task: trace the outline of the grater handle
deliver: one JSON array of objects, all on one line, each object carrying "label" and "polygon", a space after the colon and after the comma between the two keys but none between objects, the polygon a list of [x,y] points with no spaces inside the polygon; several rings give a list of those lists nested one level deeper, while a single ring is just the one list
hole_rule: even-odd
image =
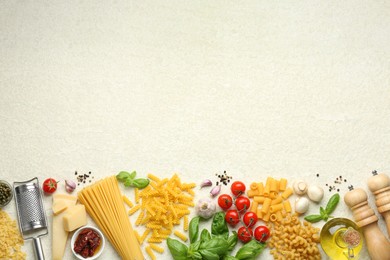
[{"label": "grater handle", "polygon": [[41,241],[39,237],[35,237],[34,239],[33,237],[33,244],[35,256],[35,259],[40,260],[45,260],[45,259],[42,246]]}]

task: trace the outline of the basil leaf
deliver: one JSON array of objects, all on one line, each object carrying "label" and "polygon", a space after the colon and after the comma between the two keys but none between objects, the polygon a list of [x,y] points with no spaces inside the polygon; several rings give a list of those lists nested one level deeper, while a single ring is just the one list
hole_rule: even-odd
[{"label": "basil leaf", "polygon": [[140,178],[138,179],[134,179],[133,181],[133,185],[137,188],[142,189],[149,185],[149,181],[150,183],[149,179],[146,179]]},{"label": "basil leaf", "polygon": [[201,242],[200,240],[199,240],[194,243],[190,244],[190,245],[188,249],[187,257],[190,258],[195,259],[197,258],[199,253],[198,250],[200,246]]},{"label": "basil leaf", "polygon": [[120,173],[116,175],[117,180],[123,182],[125,182],[130,176],[130,174],[128,172],[122,171]]},{"label": "basil leaf", "polygon": [[222,235],[229,232],[229,230],[227,224],[225,220],[225,214],[222,212],[218,212],[214,215],[211,227],[211,234],[216,235]]},{"label": "basil leaf", "polygon": [[239,260],[237,258],[233,256],[227,255],[228,256],[224,256],[223,260]]},{"label": "basil leaf", "polygon": [[311,223],[315,223],[320,221],[324,218],[323,217],[322,215],[309,215],[303,218],[305,219],[305,220]]},{"label": "basil leaf", "polygon": [[204,242],[210,240],[211,238],[210,232],[206,229],[203,229],[200,236],[200,240]]},{"label": "basil leaf", "polygon": [[213,237],[213,238],[209,240],[204,242],[200,245],[200,249],[199,252],[203,255],[202,251],[206,250],[207,251],[217,254],[218,256],[222,256],[226,254],[227,252],[228,246],[229,248],[228,243],[225,239],[217,237]]},{"label": "basil leaf", "polygon": [[260,243],[255,240],[251,240],[251,241],[247,243],[242,247],[239,249],[235,257],[239,260],[254,260],[263,250],[266,246],[264,243]]},{"label": "basil leaf", "polygon": [[326,206],[325,210],[327,214],[331,214],[335,209],[338,204],[340,199],[340,195],[337,193],[335,193],[329,200]]},{"label": "basil leaf", "polygon": [[237,243],[238,239],[238,236],[236,231],[231,232],[233,233],[232,235],[228,237],[227,241],[228,245],[228,247],[227,251],[232,251]]},{"label": "basil leaf", "polygon": [[219,255],[215,253],[205,249],[206,250],[201,250],[200,253],[202,255],[202,259],[213,260],[219,260]]},{"label": "basil leaf", "polygon": [[193,243],[198,239],[199,225],[200,217],[198,216],[193,218],[192,218],[189,224],[189,234],[190,242]]},{"label": "basil leaf", "polygon": [[202,260],[203,259],[202,255],[198,252],[194,252],[193,256],[192,254],[192,259],[198,260]]},{"label": "basil leaf", "polygon": [[167,244],[172,256],[174,259],[175,260],[186,260],[187,258],[187,254],[188,248],[186,245],[175,239],[167,238]]},{"label": "basil leaf", "polygon": [[133,186],[133,179],[129,178],[127,178],[124,182],[124,186],[127,187]]},{"label": "basil leaf", "polygon": [[136,171],[133,171],[133,172],[129,174],[129,176],[132,180],[133,179],[136,177]]}]

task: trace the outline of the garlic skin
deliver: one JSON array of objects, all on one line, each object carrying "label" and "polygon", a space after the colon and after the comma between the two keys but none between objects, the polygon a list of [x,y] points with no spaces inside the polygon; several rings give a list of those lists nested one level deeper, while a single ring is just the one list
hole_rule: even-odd
[{"label": "garlic skin", "polygon": [[204,199],[200,199],[195,207],[195,209],[197,213],[197,215],[205,219],[209,219],[210,218],[215,214],[216,210],[216,205],[211,199],[207,198],[202,198]]},{"label": "garlic skin", "polygon": [[293,189],[295,194],[300,196],[306,194],[307,190],[308,190],[308,186],[306,182],[302,180],[298,180],[293,183]]},{"label": "garlic skin", "polygon": [[295,204],[295,212],[299,214],[301,214],[306,213],[309,208],[309,204],[310,204],[309,200],[305,197],[300,197],[296,199]]},{"label": "garlic skin", "polygon": [[217,196],[220,192],[221,190],[221,186],[219,185],[217,186],[216,186],[210,191],[210,195],[213,197]]},{"label": "garlic skin", "polygon": [[207,179],[203,181],[202,180],[202,184],[201,182],[200,188],[211,186],[212,186],[212,184],[211,180]]},{"label": "garlic skin", "polygon": [[324,193],[324,191],[320,186],[316,185],[312,185],[308,187],[307,194],[310,200],[311,200],[315,202],[319,202],[323,199]]},{"label": "garlic skin", "polygon": [[75,182],[74,182],[71,180],[65,180],[65,188],[68,193],[72,193],[76,188],[76,186]]}]

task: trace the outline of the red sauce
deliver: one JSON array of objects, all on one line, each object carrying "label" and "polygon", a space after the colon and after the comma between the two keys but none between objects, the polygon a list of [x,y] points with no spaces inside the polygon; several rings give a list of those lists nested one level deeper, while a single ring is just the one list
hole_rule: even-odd
[{"label": "red sauce", "polygon": [[99,247],[101,243],[101,239],[98,233],[92,229],[86,228],[79,233],[76,240],[74,244],[74,251],[82,256],[82,257],[87,258],[93,256]]}]

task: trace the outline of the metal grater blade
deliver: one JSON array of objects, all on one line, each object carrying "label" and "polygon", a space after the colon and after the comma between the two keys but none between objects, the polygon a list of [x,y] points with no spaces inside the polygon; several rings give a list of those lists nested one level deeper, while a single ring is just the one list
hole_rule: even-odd
[{"label": "metal grater blade", "polygon": [[20,221],[20,226],[23,233],[34,230],[47,227],[47,224],[42,202],[41,194],[37,183],[28,183],[23,185],[17,186],[15,189],[15,194]]}]

